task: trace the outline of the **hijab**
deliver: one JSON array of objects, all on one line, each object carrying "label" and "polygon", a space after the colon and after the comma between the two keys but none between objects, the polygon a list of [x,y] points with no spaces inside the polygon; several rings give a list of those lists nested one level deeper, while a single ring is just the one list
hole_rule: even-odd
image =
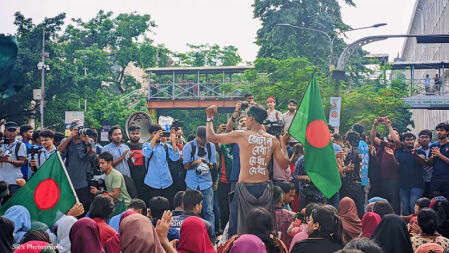
[{"label": "hijab", "polygon": [[229,253],[245,253],[249,252],[260,253],[267,253],[267,251],[265,245],[260,238],[254,235],[250,234],[244,234],[239,237],[233,244],[233,245],[230,250]]},{"label": "hijab", "polygon": [[199,252],[204,253],[216,253],[209,238],[206,227],[203,221],[199,218],[195,216],[191,216],[184,220],[181,226],[180,235],[180,239],[178,253],[195,253]]},{"label": "hijab", "polygon": [[12,246],[14,239],[13,232],[14,234],[14,223],[9,219],[4,217],[0,217],[0,252],[8,253],[12,252]]},{"label": "hijab", "polygon": [[443,253],[444,249],[442,246],[435,243],[426,243],[424,244],[423,244],[416,249],[415,253],[431,253],[429,252],[438,253]]},{"label": "hijab", "polygon": [[[116,234],[116,235],[108,240],[105,245],[105,252],[108,253],[119,253],[121,252],[120,243],[120,234]],[[119,226],[122,221],[125,218],[132,214],[136,214],[138,213],[132,210],[130,210],[125,212],[120,216]]]},{"label": "hijab", "polygon": [[150,220],[146,217],[140,214],[132,214],[122,220],[119,227],[120,239],[120,245],[122,253],[135,253],[146,252],[159,253],[165,252],[160,242],[154,227]]},{"label": "hijab", "polygon": [[58,244],[59,253],[70,253],[71,245],[69,235],[71,229],[74,223],[78,221],[75,217],[71,216],[66,216],[62,217],[57,229],[57,235],[58,241],[57,246]]},{"label": "hijab", "polygon": [[384,252],[388,253],[392,252],[397,253],[413,253],[412,245],[406,225],[402,219],[398,216],[393,214],[386,214],[383,218],[371,237],[383,250]]},{"label": "hijab", "polygon": [[449,237],[449,202],[446,200],[436,200],[433,204],[433,208],[437,214],[437,225],[438,225],[437,229],[438,233],[439,233],[445,237]]},{"label": "hijab", "polygon": [[345,198],[341,199],[338,207],[338,215],[342,221],[343,229],[343,234],[346,241],[347,242],[354,238],[357,238],[360,234],[362,230],[362,223],[358,215],[355,203],[352,199],[348,197],[343,197]]},{"label": "hijab", "polygon": [[374,232],[381,221],[381,217],[376,213],[372,212],[368,212],[367,214],[366,212],[362,219],[362,232],[361,237],[363,237],[370,238],[373,233]]},{"label": "hijab", "polygon": [[103,253],[104,251],[100,239],[99,228],[96,222],[89,218],[82,218],[74,223],[70,231],[69,236],[71,244],[71,253],[82,253],[86,252],[93,253]]},{"label": "hijab", "polygon": [[14,243],[18,243],[20,242],[22,238],[31,227],[31,224],[30,215],[28,211],[25,207],[18,205],[16,205],[11,207],[5,212],[4,217],[9,219],[13,222],[15,227],[14,230]]}]

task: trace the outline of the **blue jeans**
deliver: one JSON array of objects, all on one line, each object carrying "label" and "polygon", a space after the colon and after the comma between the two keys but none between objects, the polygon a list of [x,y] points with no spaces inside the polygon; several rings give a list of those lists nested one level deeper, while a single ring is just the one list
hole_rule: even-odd
[{"label": "blue jeans", "polygon": [[326,203],[330,205],[331,205],[337,209],[338,209],[338,207],[340,200],[340,194],[338,191],[337,193],[333,195],[330,199],[326,199]]},{"label": "blue jeans", "polygon": [[403,188],[400,188],[400,197],[402,209],[402,215],[406,216],[412,214],[414,211],[414,207],[417,200],[422,197],[424,190],[425,189],[419,188],[411,188],[407,189]]},{"label": "blue jeans", "polygon": [[[215,217],[213,208],[214,204],[214,193],[211,186],[208,189],[202,190],[196,189],[203,193],[202,209],[201,216],[201,217],[206,220],[211,224],[212,236],[214,238],[211,238],[212,242],[215,242]],[[187,190],[194,190],[188,187],[187,187]]]}]

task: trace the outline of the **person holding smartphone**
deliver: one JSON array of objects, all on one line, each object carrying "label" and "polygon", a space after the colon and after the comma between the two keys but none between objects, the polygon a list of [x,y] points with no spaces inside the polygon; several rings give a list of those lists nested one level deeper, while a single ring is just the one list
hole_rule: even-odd
[{"label": "person holding smartphone", "polygon": [[170,204],[176,192],[173,184],[173,180],[169,168],[168,161],[178,161],[180,158],[180,153],[176,144],[177,141],[175,129],[173,129],[169,132],[169,141],[171,145],[163,142],[162,139],[164,134],[160,125],[156,124],[152,124],[149,128],[150,137],[150,141],[143,144],[142,149],[142,153],[145,159],[145,165],[147,172],[144,181],[144,196],[140,197],[147,203],[152,198],[158,196],[162,196],[168,199]]}]

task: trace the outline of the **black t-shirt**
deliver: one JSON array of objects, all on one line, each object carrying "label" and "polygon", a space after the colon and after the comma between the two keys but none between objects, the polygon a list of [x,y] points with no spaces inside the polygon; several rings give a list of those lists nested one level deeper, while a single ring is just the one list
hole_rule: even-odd
[{"label": "black t-shirt", "polygon": [[[437,157],[435,157],[433,162],[433,166],[432,181],[445,182],[449,182],[449,164],[448,164],[441,159]],[[447,157],[449,157],[449,142],[443,145],[441,145],[438,141],[430,146],[431,151],[433,147],[437,147],[441,149],[440,150],[441,154]]]},{"label": "black t-shirt", "polygon": [[356,147],[349,151],[345,161],[345,165],[348,165],[351,161],[354,166],[354,170],[346,172],[346,177],[352,180],[356,180],[360,181],[361,179],[360,174],[361,170],[362,156],[359,150]]},{"label": "black t-shirt", "polygon": [[[402,149],[395,153],[396,160],[400,164],[398,168],[399,174],[399,187],[404,189],[417,188],[424,188],[423,171],[423,165],[420,164],[412,153]],[[415,151],[419,154],[425,154],[422,150]]]},{"label": "black t-shirt", "polygon": [[130,149],[130,153],[131,152],[135,153],[131,160],[129,158],[128,164],[130,169],[131,175],[133,179],[139,178],[146,175],[145,162],[142,152],[142,148],[143,144],[141,143],[137,143],[136,145],[130,144],[132,143],[127,143]]}]

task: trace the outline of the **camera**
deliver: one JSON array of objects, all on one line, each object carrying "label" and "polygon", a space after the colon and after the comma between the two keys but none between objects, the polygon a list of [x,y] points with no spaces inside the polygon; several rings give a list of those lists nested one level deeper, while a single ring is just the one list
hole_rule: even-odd
[{"label": "camera", "polygon": [[283,129],[283,123],[281,120],[277,121],[273,121],[265,120],[263,123],[263,124],[266,128],[266,132],[278,138],[281,134]]},{"label": "camera", "polygon": [[203,158],[202,163],[201,163],[196,167],[195,172],[197,175],[201,175],[203,176],[207,174],[208,172],[209,174],[210,168],[208,162],[206,162]]},{"label": "camera", "polygon": [[27,153],[29,156],[30,154],[32,158],[44,147],[36,146],[38,145],[34,145],[29,148],[27,148]]},{"label": "camera", "polygon": [[168,131],[163,131],[162,133],[162,137],[170,137],[170,132]]},{"label": "camera", "polygon": [[87,176],[89,177],[88,184],[89,186],[93,186],[95,187],[101,192],[106,190],[105,181],[105,174],[99,166],[98,162],[98,158],[94,161],[94,165],[92,167],[92,172],[89,172]]},{"label": "camera", "polygon": [[78,135],[87,135],[87,130],[88,132],[89,128],[85,128],[82,126],[81,125],[78,129]]},{"label": "camera", "polygon": [[241,106],[240,111],[244,111],[249,107],[249,103],[246,101],[241,101]]}]

